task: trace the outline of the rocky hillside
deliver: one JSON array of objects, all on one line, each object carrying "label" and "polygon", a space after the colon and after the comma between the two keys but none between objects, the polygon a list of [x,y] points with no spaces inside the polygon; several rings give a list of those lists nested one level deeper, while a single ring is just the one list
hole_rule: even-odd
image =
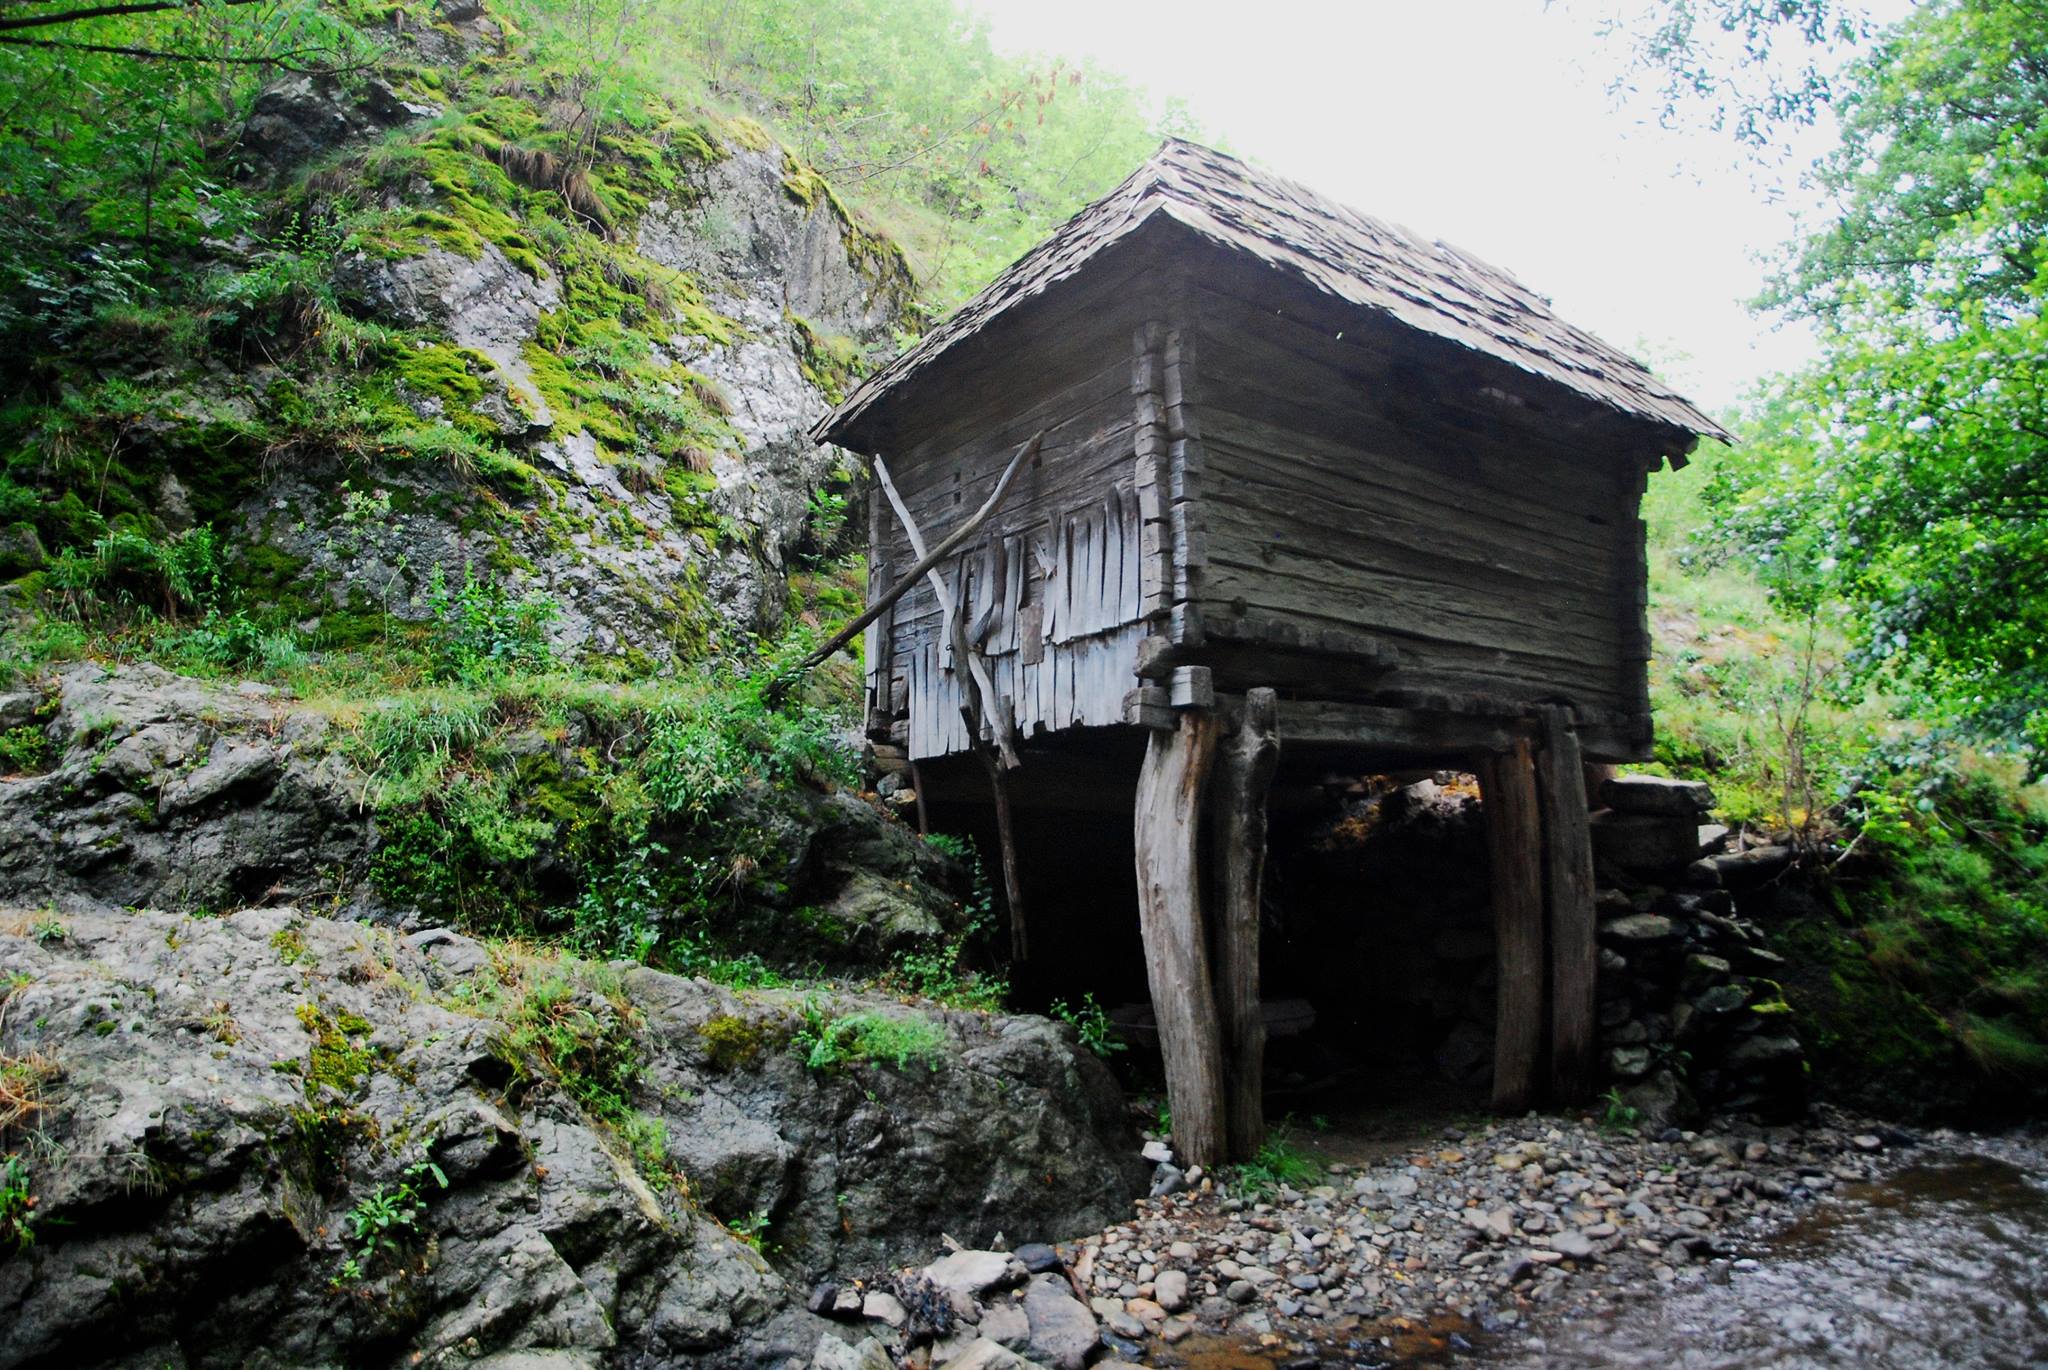
[{"label": "rocky hillside", "polygon": [[788,1364],[849,1353],[804,1306],[812,1279],[866,1273],[927,1252],[940,1229],[966,1240],[1071,1236],[1119,1216],[1143,1178],[1117,1089],[1067,1030],[1045,1020],[919,1010],[861,995],[731,990],[650,970],[525,956],[439,930],[404,936],[273,906],[210,919],[168,914],[8,914],[0,925],[0,1058],[6,1062],[6,1122],[35,1134],[0,1186],[0,1365],[502,1365]]},{"label": "rocky hillside", "polygon": [[[683,708],[676,694],[637,695],[600,686],[553,696],[536,687],[449,699],[300,700],[272,685],[199,681],[146,664],[117,667],[78,662],[0,698],[0,729],[37,742],[37,764],[0,781],[0,900],[69,908],[148,907],[206,913],[284,899],[406,928],[438,921],[502,933],[567,934],[587,951],[644,955],[661,940],[689,967],[703,970],[708,952],[765,948],[781,967],[878,966],[899,953],[945,944],[963,933],[963,872],[877,805],[777,756],[772,738],[745,738]],[[730,748],[729,770],[675,773],[676,753],[698,745]],[[628,812],[628,791],[656,790]]]},{"label": "rocky hillside", "polygon": [[213,177],[118,249],[95,220],[113,200],[64,202],[52,230],[76,249],[48,264],[24,247],[0,287],[0,328],[11,338],[0,417],[0,675],[10,678],[0,718],[0,884],[20,901],[216,910],[286,899],[361,916],[573,940],[579,949],[697,966],[704,955],[771,947],[780,966],[867,962],[961,932],[965,872],[852,796],[858,766],[839,738],[843,676],[769,704],[757,663],[783,634],[851,612],[861,577],[846,536],[849,475],[806,431],[875,353],[893,351],[914,290],[904,257],[756,121],[640,88],[622,105],[505,12],[451,3],[339,17],[360,69],[277,75],[178,154]]}]

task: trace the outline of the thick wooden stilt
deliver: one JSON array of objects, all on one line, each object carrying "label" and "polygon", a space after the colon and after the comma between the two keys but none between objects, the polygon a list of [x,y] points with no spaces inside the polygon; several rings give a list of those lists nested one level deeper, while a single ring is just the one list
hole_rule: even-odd
[{"label": "thick wooden stilt", "polygon": [[1276,698],[1272,689],[1253,689],[1246,694],[1240,730],[1222,746],[1210,802],[1212,854],[1216,872],[1214,919],[1216,959],[1215,974],[1224,1064],[1227,1148],[1230,1159],[1249,1160],[1264,1142],[1263,1083],[1264,1028],[1260,1012],[1259,938],[1262,883],[1266,859],[1267,795],[1279,759]]},{"label": "thick wooden stilt", "polygon": [[1205,930],[1200,854],[1203,800],[1222,727],[1221,719],[1205,709],[1180,712],[1174,729],[1152,731],[1137,787],[1134,835],[1141,924],[1150,992],[1161,1040],[1176,1149],[1188,1161],[1210,1167],[1223,1161],[1227,1151],[1221,1042]]},{"label": "thick wooden stilt", "polygon": [[1593,865],[1585,777],[1577,734],[1568,710],[1546,705],[1538,710],[1542,747],[1537,763],[1548,906],[1550,1019],[1550,1088],[1553,1103],[1580,1103],[1591,1097],[1595,1080],[1597,954]]},{"label": "thick wooden stilt", "polygon": [[1500,1112],[1520,1112],[1533,1102],[1544,1020],[1545,964],[1541,833],[1531,743],[1516,737],[1507,750],[1487,757],[1481,772],[1497,961],[1496,1046],[1492,1106]]}]

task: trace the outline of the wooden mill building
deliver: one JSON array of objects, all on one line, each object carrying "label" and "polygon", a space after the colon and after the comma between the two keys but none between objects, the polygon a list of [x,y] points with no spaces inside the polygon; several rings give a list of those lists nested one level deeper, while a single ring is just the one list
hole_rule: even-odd
[{"label": "wooden mill building", "polygon": [[[1651,747],[1642,498],[1649,474],[1722,430],[1634,361],[1552,315],[1546,301],[1497,269],[1210,150],[1176,139],[856,391],[814,434],[879,460],[871,521],[870,603],[890,605],[867,629],[869,733],[906,749],[924,787],[977,785],[1007,807],[1061,806],[1067,779],[1128,754],[1145,959],[1180,1149],[1200,1162],[1248,1153],[1261,1137],[1257,930],[1267,790],[1279,754],[1382,767],[1438,763],[1478,772],[1485,793],[1499,977],[1494,1095],[1504,1107],[1590,1089],[1594,1038],[1592,873],[1581,762],[1644,759]],[[1021,952],[1026,870],[1006,878]]]}]

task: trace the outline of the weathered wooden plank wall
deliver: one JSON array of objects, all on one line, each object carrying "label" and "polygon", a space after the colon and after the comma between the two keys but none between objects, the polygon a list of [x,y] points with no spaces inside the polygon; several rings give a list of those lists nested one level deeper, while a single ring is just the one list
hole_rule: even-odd
[{"label": "weathered wooden plank wall", "polygon": [[[1411,361],[1379,338],[1348,335],[1305,294],[1283,295],[1269,277],[1217,270],[1191,281],[1191,307],[1198,320],[1206,559],[1198,600],[1203,618],[1215,624],[1263,618],[1309,633],[1339,629],[1395,647],[1400,667],[1392,679],[1361,670],[1358,686],[1485,694],[1514,702],[1565,697],[1586,708],[1639,715],[1645,679],[1638,504],[1651,451],[1615,450],[1612,429],[1577,431],[1493,415],[1483,399],[1454,410],[1436,401]],[[1264,682],[1225,672],[1217,686],[1237,690]]]},{"label": "weathered wooden plank wall", "polygon": [[[1120,725],[1143,613],[1145,529],[1132,461],[1136,443],[1131,377],[1135,301],[1144,292],[1121,292],[1121,280],[1107,283],[1101,307],[1031,326],[1004,352],[1014,365],[978,390],[964,372],[952,407],[904,428],[919,438],[889,460],[906,505],[933,537],[980,501],[1018,443],[1043,429],[1043,447],[983,536],[965,548],[947,572],[971,633],[989,658],[999,695],[1010,699],[1021,737],[1073,727]],[[922,586],[909,592],[891,611],[887,643],[878,648],[894,678],[871,680],[871,730],[908,710],[899,734],[914,759],[965,751],[970,741],[959,713],[961,696],[935,595]],[[871,563],[887,567],[908,562],[903,531],[886,518],[871,534]]]}]

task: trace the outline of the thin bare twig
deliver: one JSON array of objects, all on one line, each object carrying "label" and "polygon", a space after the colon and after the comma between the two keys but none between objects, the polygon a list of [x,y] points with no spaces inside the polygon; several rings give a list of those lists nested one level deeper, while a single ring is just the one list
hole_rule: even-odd
[{"label": "thin bare twig", "polygon": [[298,65],[300,59],[318,54],[320,49],[299,49],[271,55],[231,55],[180,52],[127,45],[90,43],[59,39],[30,38],[0,35],[0,45],[86,52],[129,57],[144,60],[188,62],[205,65],[223,64],[228,65],[270,66],[287,71],[310,74],[341,74],[368,69],[374,63],[360,62],[339,66],[323,63],[316,65]]},{"label": "thin bare twig", "polygon": [[[91,19],[201,8],[197,0],[129,0],[125,3],[110,4],[0,19],[0,31],[12,31],[73,23]],[[268,2],[268,0],[211,0],[215,5],[236,6]]]}]

